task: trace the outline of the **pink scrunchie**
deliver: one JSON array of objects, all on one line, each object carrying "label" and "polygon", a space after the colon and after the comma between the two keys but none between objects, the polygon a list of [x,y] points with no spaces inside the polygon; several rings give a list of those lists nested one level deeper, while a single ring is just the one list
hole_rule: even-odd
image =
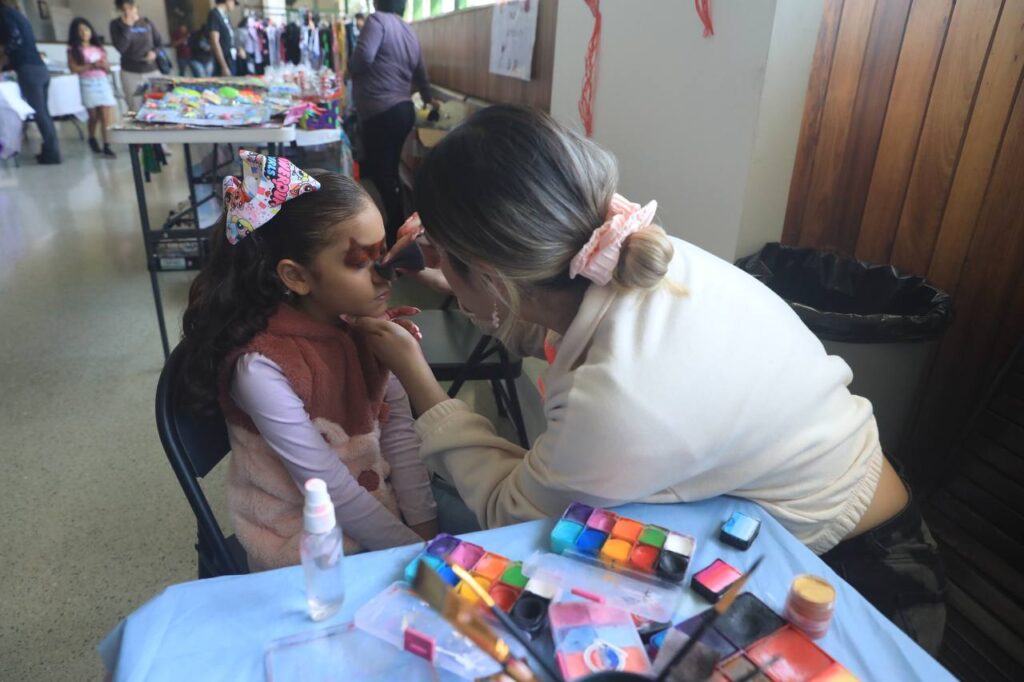
[{"label": "pink scrunchie", "polygon": [[657,201],[652,201],[643,207],[629,201],[619,194],[614,194],[610,204],[606,221],[602,226],[595,230],[587,243],[574,257],[570,264],[570,279],[581,275],[601,286],[607,285],[611,280],[619,259],[622,244],[628,236],[651,225],[657,209]]}]

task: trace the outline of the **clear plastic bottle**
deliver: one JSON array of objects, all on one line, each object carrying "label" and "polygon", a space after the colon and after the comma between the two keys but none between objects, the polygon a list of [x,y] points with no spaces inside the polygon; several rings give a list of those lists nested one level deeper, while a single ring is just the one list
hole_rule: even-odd
[{"label": "clear plastic bottle", "polygon": [[300,548],[301,560],[304,569],[309,613],[314,621],[324,620],[337,612],[344,602],[345,590],[343,563],[344,555],[342,533],[336,522],[334,506],[323,480],[314,478],[307,481],[305,487],[304,527]]}]

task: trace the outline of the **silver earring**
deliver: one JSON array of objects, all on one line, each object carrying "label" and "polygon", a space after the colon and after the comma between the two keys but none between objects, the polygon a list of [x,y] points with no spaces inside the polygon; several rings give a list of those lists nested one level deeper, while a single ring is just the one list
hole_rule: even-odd
[{"label": "silver earring", "polygon": [[497,303],[495,301],[493,308],[491,318],[491,324],[494,329],[498,329],[501,324],[501,320],[499,316],[498,311]]}]

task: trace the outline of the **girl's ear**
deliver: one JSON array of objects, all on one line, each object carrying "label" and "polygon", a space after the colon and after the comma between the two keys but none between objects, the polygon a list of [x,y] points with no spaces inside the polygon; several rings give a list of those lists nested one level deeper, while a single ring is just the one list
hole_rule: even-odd
[{"label": "girl's ear", "polygon": [[291,259],[283,259],[277,263],[276,271],[279,277],[284,284],[290,291],[299,296],[303,296],[309,294],[311,290],[313,282],[312,274],[304,267]]}]

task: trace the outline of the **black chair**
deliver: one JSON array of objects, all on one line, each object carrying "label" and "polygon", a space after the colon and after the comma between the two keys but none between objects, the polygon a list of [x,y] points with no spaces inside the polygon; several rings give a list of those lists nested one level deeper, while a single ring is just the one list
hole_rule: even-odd
[{"label": "black chair", "polygon": [[225,422],[218,409],[215,415],[197,417],[188,410],[179,406],[176,394],[180,369],[184,354],[180,345],[170,355],[161,373],[157,389],[155,410],[158,433],[166,454],[197,520],[198,578],[249,573],[245,552],[235,536],[225,538],[199,483],[225,456],[230,449]]},{"label": "black chair", "polygon": [[517,433],[519,443],[525,448],[530,448],[515,383],[522,373],[522,360],[513,360],[503,345],[492,337],[484,334],[461,312],[443,309],[439,310],[425,310],[412,319],[423,331],[422,349],[436,380],[453,382],[447,394],[454,398],[466,381],[489,381],[494,393],[499,415],[510,418]]}]

